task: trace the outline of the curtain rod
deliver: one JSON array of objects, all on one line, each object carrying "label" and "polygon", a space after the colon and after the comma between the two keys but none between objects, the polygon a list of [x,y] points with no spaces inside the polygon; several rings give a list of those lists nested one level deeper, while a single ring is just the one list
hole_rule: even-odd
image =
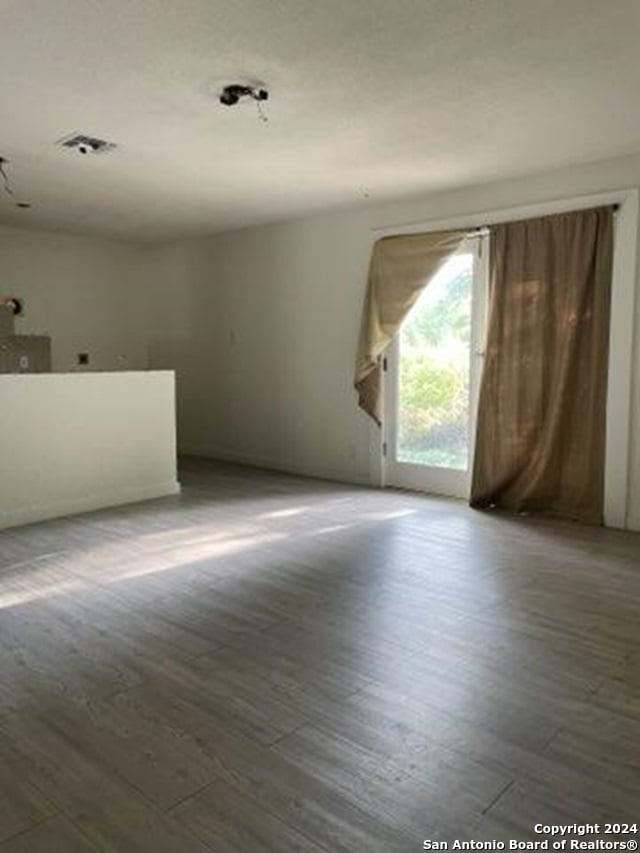
[{"label": "curtain rod", "polygon": [[[487,236],[490,232],[491,225],[485,225],[470,229],[466,233],[466,237],[478,237]],[[614,214],[619,211],[620,207],[620,203],[615,203],[608,206],[612,207],[611,208]],[[493,223],[494,225],[499,223]]]}]

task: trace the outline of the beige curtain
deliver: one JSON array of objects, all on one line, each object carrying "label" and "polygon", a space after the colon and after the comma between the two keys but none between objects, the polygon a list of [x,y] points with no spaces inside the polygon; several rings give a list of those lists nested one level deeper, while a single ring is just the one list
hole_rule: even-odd
[{"label": "beige curtain", "polygon": [[380,425],[382,418],[380,357],[399,329],[402,322],[425,286],[445,260],[458,249],[467,231],[449,231],[435,233],[404,235],[382,238],[374,246],[370,266],[369,276],[362,316],[354,383],[359,396],[359,406]]},{"label": "beige curtain", "polygon": [[613,208],[600,208],[499,225],[491,227],[489,316],[485,363],[480,392],[471,502],[474,507],[495,505],[517,511],[537,511],[591,523],[602,523],[604,470],[606,397],[613,232]]}]

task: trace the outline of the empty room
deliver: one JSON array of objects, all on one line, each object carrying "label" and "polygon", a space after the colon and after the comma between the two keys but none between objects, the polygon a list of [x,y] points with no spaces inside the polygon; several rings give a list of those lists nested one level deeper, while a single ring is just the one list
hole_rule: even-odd
[{"label": "empty room", "polygon": [[421,850],[636,851],[640,825],[640,50],[640,3],[630,0],[2,0],[0,56],[0,853],[410,853]]}]

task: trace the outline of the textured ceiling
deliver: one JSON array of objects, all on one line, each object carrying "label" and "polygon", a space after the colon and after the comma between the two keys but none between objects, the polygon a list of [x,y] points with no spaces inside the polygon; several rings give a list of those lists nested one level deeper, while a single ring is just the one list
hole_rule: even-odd
[{"label": "textured ceiling", "polygon": [[[20,195],[34,203],[32,211],[17,211],[7,196],[0,199],[0,222],[146,239],[166,239],[284,218],[312,210],[376,200],[464,185],[640,150],[640,3],[636,0],[226,0],[3,0],[0,33],[0,154],[10,159],[12,176]],[[259,121],[254,104],[227,109],[217,103],[216,92],[223,83],[248,78],[264,81],[271,90],[268,125]],[[55,141],[71,131],[86,132],[118,143],[117,152],[86,158],[55,147]]]}]

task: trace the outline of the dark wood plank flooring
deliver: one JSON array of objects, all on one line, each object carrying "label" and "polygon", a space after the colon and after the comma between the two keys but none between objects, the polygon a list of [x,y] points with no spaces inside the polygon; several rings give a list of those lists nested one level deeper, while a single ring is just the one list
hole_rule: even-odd
[{"label": "dark wood plank flooring", "polygon": [[189,459],[182,464],[182,496],[2,532],[0,536],[0,853],[147,853],[245,853],[402,853],[422,849],[422,839],[534,839],[533,823],[638,821],[640,798],[640,537],[633,534],[475,512],[455,501],[344,486]]}]

